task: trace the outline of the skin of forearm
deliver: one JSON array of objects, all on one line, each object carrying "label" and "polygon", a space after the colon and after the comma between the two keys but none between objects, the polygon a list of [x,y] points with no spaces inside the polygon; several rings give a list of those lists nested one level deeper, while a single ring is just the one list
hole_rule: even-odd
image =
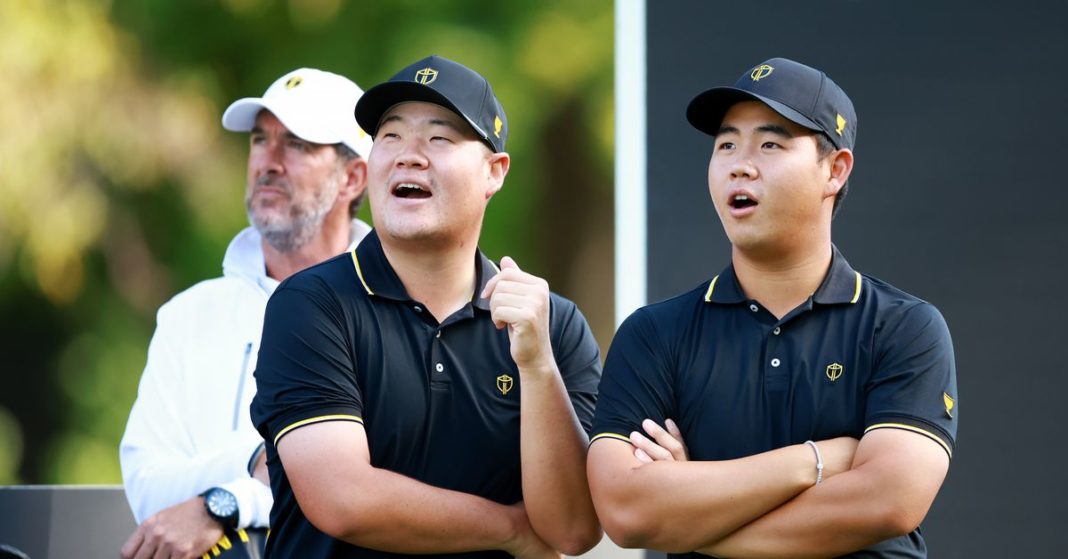
[{"label": "skin of forearm", "polygon": [[586,473],[586,455],[588,439],[575,415],[559,372],[554,366],[542,371],[520,371],[522,384],[520,429],[521,437],[522,483],[526,510],[535,532],[552,547],[569,555],[578,555],[592,548],[601,539],[601,530],[591,499]]},{"label": "skin of forearm", "polygon": [[643,465],[634,457],[632,445],[613,439],[600,439],[590,449],[590,482],[598,512],[608,535],[621,547],[640,547],[680,553],[699,549],[728,535],[786,502],[815,482],[811,450],[803,445],[795,445],[739,459],[713,462],[657,462]]},{"label": "skin of forearm", "polygon": [[947,472],[949,463],[947,455],[931,441],[904,431],[886,429],[872,432],[862,441],[854,468],[805,491],[796,498],[699,552],[720,557],[789,557],[793,558],[837,556],[867,547],[877,542],[909,533],[917,527],[926,515]]},{"label": "skin of forearm", "polygon": [[886,505],[880,506],[882,490],[859,472],[847,472],[803,493],[798,497],[721,540],[698,551],[716,557],[783,558],[831,557],[861,549],[880,541],[907,533],[915,527],[894,518],[892,509]]},{"label": "skin of forearm", "polygon": [[504,549],[516,536],[518,531],[511,521],[513,514],[509,507],[469,494],[436,488],[386,470],[376,469],[358,486],[362,489],[345,497],[348,503],[364,500],[364,506],[353,507],[337,516],[349,520],[334,528],[334,536],[349,543],[373,549],[398,553],[420,554],[431,553],[454,553],[490,549]]},{"label": "skin of forearm", "polygon": [[469,494],[434,487],[396,473],[370,466],[363,426],[347,422],[327,422],[302,427],[279,441],[278,451],[297,500],[309,521],[328,535],[362,547],[400,553],[447,553],[504,548],[518,536],[526,521],[521,510]]}]

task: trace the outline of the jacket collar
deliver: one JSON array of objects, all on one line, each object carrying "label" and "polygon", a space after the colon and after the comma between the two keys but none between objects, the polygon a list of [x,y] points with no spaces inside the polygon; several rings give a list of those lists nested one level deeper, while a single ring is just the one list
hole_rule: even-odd
[{"label": "jacket collar", "polygon": [[[225,253],[223,261],[223,276],[228,277],[235,277],[245,279],[256,285],[268,295],[272,293],[280,282],[267,275],[261,235],[254,227],[249,226],[238,233],[231,241]],[[366,223],[358,219],[352,219],[351,242],[346,251],[352,251],[372,229]]]}]

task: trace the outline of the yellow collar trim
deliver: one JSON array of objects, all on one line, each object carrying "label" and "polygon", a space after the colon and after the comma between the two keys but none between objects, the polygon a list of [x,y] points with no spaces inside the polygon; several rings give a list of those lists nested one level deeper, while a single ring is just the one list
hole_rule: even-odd
[{"label": "yellow collar trim", "polygon": [[718,279],[718,274],[711,281],[705,296],[705,302],[711,302],[711,298],[714,290],[714,288]]},{"label": "yellow collar trim", "polygon": [[362,270],[358,261],[357,254],[355,248],[351,252],[352,259],[354,264],[355,270],[358,276],[358,277],[366,291],[370,295],[375,295],[371,289],[366,282],[362,274]]}]

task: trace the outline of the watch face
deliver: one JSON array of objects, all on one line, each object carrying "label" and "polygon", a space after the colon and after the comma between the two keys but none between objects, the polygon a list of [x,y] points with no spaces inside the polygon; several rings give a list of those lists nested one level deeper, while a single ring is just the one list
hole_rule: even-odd
[{"label": "watch face", "polygon": [[209,511],[215,516],[219,518],[229,518],[237,513],[238,507],[236,499],[233,494],[226,490],[219,488],[215,488],[206,493],[205,498],[205,504]]}]

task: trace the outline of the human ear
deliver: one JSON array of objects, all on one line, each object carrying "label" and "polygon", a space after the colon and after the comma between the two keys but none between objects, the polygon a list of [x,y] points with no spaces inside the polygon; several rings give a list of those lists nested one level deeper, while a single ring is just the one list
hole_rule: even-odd
[{"label": "human ear", "polygon": [[489,187],[486,193],[486,200],[490,198],[503,187],[504,180],[508,172],[510,165],[510,157],[508,153],[504,152],[490,154],[488,161],[488,177]]},{"label": "human ear", "polygon": [[852,151],[848,149],[840,149],[830,156],[830,163],[829,174],[826,186],[826,194],[831,197],[835,196],[844,186],[847,183],[852,170],[854,161]]}]

